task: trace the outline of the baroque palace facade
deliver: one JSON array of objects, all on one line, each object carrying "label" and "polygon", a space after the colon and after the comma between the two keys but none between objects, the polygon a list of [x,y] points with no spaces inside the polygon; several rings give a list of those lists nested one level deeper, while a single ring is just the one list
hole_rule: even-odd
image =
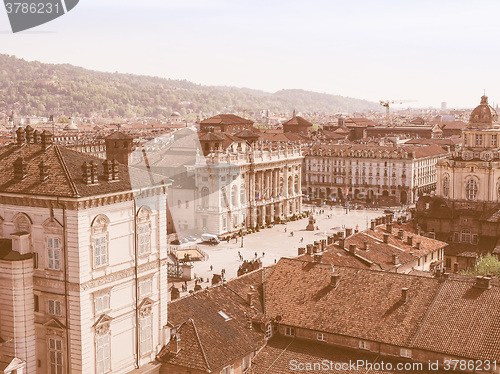
[{"label": "baroque palace facade", "polygon": [[[0,297],[2,304],[0,311],[0,339],[4,362],[6,356],[13,373],[41,374],[86,373],[125,373],[150,363],[162,345],[166,344],[167,304],[166,191],[167,185],[161,177],[139,170],[130,171],[128,167],[113,160],[103,160],[52,144],[51,134],[34,132],[29,128],[17,130],[17,143],[0,149],[0,269]],[[113,139],[114,149],[123,148],[126,153],[128,138],[114,135]]]},{"label": "baroque palace facade", "polygon": [[201,231],[219,234],[235,231],[245,228],[250,228],[290,217],[302,211],[301,176],[303,157],[301,147],[284,144],[277,144],[271,145],[260,142],[249,143],[240,139],[227,147],[216,149],[205,156],[197,155],[195,167],[195,177],[198,195],[196,209],[197,224]]},{"label": "baroque palace facade", "polygon": [[500,232],[500,125],[496,111],[489,105],[487,96],[482,96],[480,104],[471,112],[469,123],[462,133],[462,149],[454,152],[449,159],[441,160],[437,166],[437,186],[436,195],[422,200],[417,205],[417,219],[422,228],[435,233],[439,237],[452,243],[451,248],[455,248],[458,255],[462,252],[477,253],[491,252],[497,244],[497,240]]},{"label": "baroque palace facade", "polygon": [[347,196],[352,200],[365,201],[369,203],[398,204],[412,204],[418,195],[434,190],[436,186],[436,163],[447,156],[447,152],[437,145],[425,146],[402,146],[398,147],[352,144],[350,145],[315,145],[308,150],[305,157],[305,167],[302,186],[303,192],[311,198],[316,198],[339,201],[345,199],[347,189]]}]

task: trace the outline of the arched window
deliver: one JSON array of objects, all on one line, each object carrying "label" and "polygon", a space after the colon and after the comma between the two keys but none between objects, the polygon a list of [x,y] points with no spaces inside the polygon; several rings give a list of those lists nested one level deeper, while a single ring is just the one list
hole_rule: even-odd
[{"label": "arched window", "polygon": [[447,175],[445,175],[442,182],[443,194],[443,196],[447,197],[449,196],[450,188],[450,183],[449,176]]},{"label": "arched window", "polygon": [[209,190],[207,187],[203,187],[201,191],[201,198],[202,208],[206,209],[207,207],[208,209],[209,197]]},{"label": "arched window", "polygon": [[61,225],[57,221],[53,220],[48,220],[43,224],[44,232],[44,240],[46,248],[47,258],[47,264],[46,262],[47,269],[60,271],[62,268],[62,249],[63,240],[62,242],[63,233]]},{"label": "arched window", "polygon": [[476,200],[478,192],[478,182],[473,178],[469,178],[466,183],[465,190],[466,199],[469,200]]},{"label": "arched window", "polygon": [[[289,176],[288,179],[288,194],[289,196],[293,195],[293,181],[292,176]],[[324,175],[323,177],[323,183],[324,181]]]},{"label": "arched window", "polygon": [[294,179],[294,193],[297,194],[299,193],[299,180],[297,174]]},{"label": "arched window", "polygon": [[240,204],[245,204],[245,186],[243,182],[240,186]]},{"label": "arched window", "polygon": [[235,185],[233,185],[231,189],[231,203],[233,207],[236,207],[238,204],[238,195],[237,186]]},{"label": "arched window", "polygon": [[94,268],[102,267],[108,264],[108,232],[107,228],[110,221],[106,216],[102,215],[98,215],[92,223],[91,237],[91,241],[93,257],[93,262]]}]

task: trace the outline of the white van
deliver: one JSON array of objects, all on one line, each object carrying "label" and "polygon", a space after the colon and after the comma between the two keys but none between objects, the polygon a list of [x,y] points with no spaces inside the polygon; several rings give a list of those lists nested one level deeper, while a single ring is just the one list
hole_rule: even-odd
[{"label": "white van", "polygon": [[202,242],[207,242],[213,244],[219,244],[220,242],[220,241],[217,235],[209,234],[202,234],[201,237]]}]

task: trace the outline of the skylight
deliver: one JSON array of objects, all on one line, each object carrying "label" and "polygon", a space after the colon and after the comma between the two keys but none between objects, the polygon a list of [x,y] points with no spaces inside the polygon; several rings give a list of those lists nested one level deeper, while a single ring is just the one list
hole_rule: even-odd
[{"label": "skylight", "polygon": [[228,321],[232,319],[227,315],[227,314],[222,311],[220,311],[217,313],[225,319],[225,321]]}]

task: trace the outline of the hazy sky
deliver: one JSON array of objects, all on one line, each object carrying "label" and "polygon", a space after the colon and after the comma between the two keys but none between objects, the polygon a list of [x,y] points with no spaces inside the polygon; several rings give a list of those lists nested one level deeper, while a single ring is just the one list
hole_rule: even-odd
[{"label": "hazy sky", "polygon": [[411,106],[439,106],[442,100],[448,102],[448,107],[475,107],[485,88],[491,102],[500,103],[500,77],[497,73],[500,62],[500,1],[420,0],[281,1],[195,0],[80,0],[79,4],[66,15],[37,28],[16,34],[11,33],[6,11],[0,7],[0,52],[31,60],[54,63],[68,63],[98,70],[154,75],[210,85],[227,85],[260,89],[273,92],[283,88],[299,88],[377,101],[381,99],[412,99],[418,101]]}]

